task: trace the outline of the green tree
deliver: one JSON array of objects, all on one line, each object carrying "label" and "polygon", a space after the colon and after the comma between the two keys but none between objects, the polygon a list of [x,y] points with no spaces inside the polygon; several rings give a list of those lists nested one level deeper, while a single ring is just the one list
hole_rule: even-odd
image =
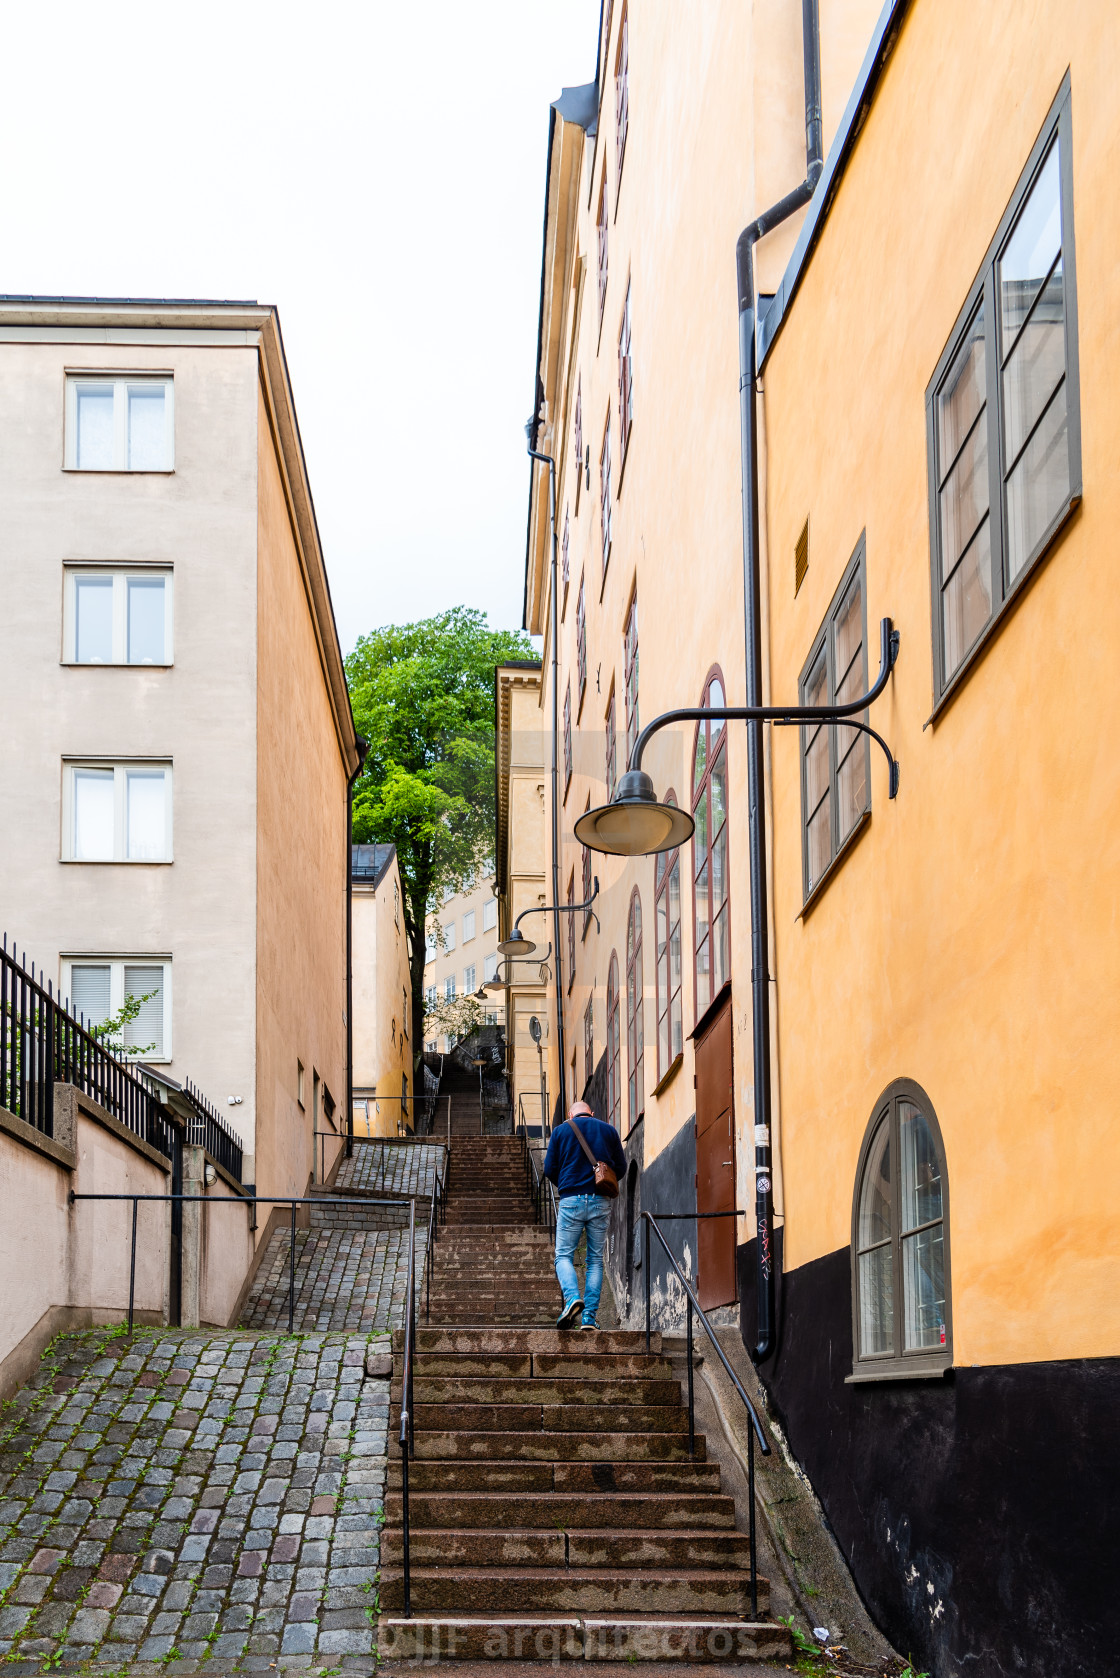
[{"label": "green tree", "polygon": [[367,760],[354,788],[354,841],[395,843],[402,882],[411,979],[412,1040],[417,1058],[423,1050],[425,919],[445,889],[460,890],[467,876],[493,853],[495,828],[494,783],[494,670],[499,663],[535,657],[530,641],[521,633],[492,630],[481,611],[459,607],[413,624],[380,628],[361,638],[345,662],[356,727],[368,742]]}]

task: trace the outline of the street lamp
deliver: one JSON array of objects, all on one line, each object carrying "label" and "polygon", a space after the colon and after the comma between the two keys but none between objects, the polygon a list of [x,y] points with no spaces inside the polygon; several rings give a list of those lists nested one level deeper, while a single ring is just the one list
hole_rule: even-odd
[{"label": "street lamp", "polygon": [[521,921],[529,914],[565,913],[572,914],[582,911],[589,911],[595,920],[597,930],[601,930],[599,920],[591,906],[599,894],[599,879],[595,876],[591,896],[584,903],[535,906],[524,910],[519,914],[509,934],[497,947],[499,953],[508,956],[529,956],[538,948],[519,931]]}]

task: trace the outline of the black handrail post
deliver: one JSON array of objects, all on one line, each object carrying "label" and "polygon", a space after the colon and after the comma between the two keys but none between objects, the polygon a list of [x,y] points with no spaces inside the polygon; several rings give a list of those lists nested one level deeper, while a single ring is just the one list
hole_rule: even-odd
[{"label": "black handrail post", "polygon": [[695,1455],[694,1390],[693,1354],[693,1320],[691,1299],[687,1299],[687,1373],[689,1436],[689,1454],[692,1459]]},{"label": "black handrail post", "polygon": [[296,1206],[296,1201],[294,1198],[291,1202],[289,1282],[288,1334],[291,1335],[294,1331],[295,1266]]},{"label": "black handrail post", "polygon": [[131,1250],[130,1267],[129,1298],[128,1317],[128,1332],[131,1337],[133,1329],[137,1227],[138,1199],[134,1195],[132,1202]]},{"label": "black handrail post", "polygon": [[650,1272],[650,1232],[648,1220],[644,1220],[645,1224],[644,1246],[645,1302],[645,1342],[646,1354],[649,1355],[651,1342],[651,1295]]},{"label": "black handrail post", "polygon": [[750,1569],[751,1579],[751,1603],[752,1619],[757,1621],[758,1614],[757,1565],[756,1540],[755,1484],[754,1436],[753,1429],[748,1429],[749,1528]]}]

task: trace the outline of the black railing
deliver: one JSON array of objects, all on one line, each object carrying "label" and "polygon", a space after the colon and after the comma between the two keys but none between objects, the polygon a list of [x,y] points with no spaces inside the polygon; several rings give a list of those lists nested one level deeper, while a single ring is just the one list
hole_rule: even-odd
[{"label": "black railing", "polygon": [[[353,1123],[369,1125],[378,1114],[379,1103],[389,1103],[391,1113],[399,1109],[396,1121],[398,1136],[420,1139],[430,1139],[437,1132],[438,1104],[441,1100],[446,1103],[445,1123],[446,1135],[450,1140],[450,1096],[439,1097],[437,1092],[406,1097],[389,1093],[367,1095],[355,1094],[353,1101]],[[355,1128],[352,1140],[357,1141],[364,1139]],[[344,1131],[341,1139],[347,1140]]]},{"label": "black railing", "polygon": [[[650,1231],[655,1233],[684,1292],[687,1304],[686,1335],[689,1440],[689,1453],[692,1458],[695,1452],[694,1373],[693,1314],[697,1316],[726,1372],[747,1411],[750,1423],[748,1430],[749,1539],[752,1618],[757,1620],[758,1608],[755,1465],[754,1446],[756,1436],[763,1455],[769,1455],[770,1451],[756,1411],[728,1359],[700,1305],[691,1283],[685,1276],[653,1214],[645,1210],[640,1214],[645,1225],[644,1252],[645,1286],[645,1340],[647,1355],[650,1351],[651,1332]],[[659,1214],[667,1219],[676,1217],[739,1216],[738,1212],[709,1214]]]},{"label": "black railing", "polygon": [[556,1230],[557,1198],[555,1186],[550,1179],[544,1177],[538,1165],[535,1153],[527,1133],[527,1128],[522,1124],[517,1129],[522,1143],[526,1185],[534,1206],[534,1221],[552,1232]]},{"label": "black railing", "polygon": [[193,1117],[187,1121],[186,1140],[188,1144],[201,1146],[221,1168],[239,1184],[243,1181],[243,1148],[240,1138],[236,1136],[200,1090],[187,1079],[183,1086],[183,1092],[193,1111]]},{"label": "black railing", "polygon": [[403,1611],[406,1618],[411,1617],[410,1558],[409,1462],[414,1450],[412,1422],[413,1390],[413,1370],[415,1335],[415,1201],[410,1203],[408,1262],[406,1286],[399,1443],[402,1456],[402,1546],[403,1568]]},{"label": "black railing", "polygon": [[170,1160],[174,1152],[174,1128],[157,1094],[140,1067],[123,1063],[54,995],[51,983],[27,970],[26,955],[19,964],[5,937],[0,952],[0,1104],[48,1137],[54,1134],[54,1084],[72,1084],[104,1108],[118,1121]]}]

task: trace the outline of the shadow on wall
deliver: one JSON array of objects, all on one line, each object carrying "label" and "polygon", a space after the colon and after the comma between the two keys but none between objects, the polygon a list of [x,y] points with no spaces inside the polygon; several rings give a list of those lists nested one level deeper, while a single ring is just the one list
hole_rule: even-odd
[{"label": "shadow on wall", "polygon": [[[640,1120],[623,1145],[629,1163],[626,1180],[612,1209],[608,1267],[621,1321],[631,1328],[645,1328],[645,1230],[641,1212],[694,1214],[696,1158],[694,1119],[690,1118],[647,1169],[644,1165],[644,1123]],[[684,1331],[686,1302],[679,1280],[669,1267],[659,1241],[650,1236],[650,1283],[651,1327],[672,1333]],[[668,1243],[684,1274],[691,1280],[695,1273],[696,1223],[694,1216],[668,1221],[661,1226]]]}]

